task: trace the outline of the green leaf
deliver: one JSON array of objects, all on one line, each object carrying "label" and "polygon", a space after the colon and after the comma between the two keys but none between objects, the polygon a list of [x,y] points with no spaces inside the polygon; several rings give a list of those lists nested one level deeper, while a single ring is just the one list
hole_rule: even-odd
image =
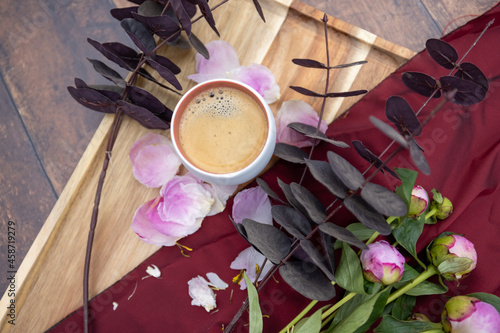
[{"label": "green leaf", "polygon": [[444,261],[437,267],[440,274],[453,273],[457,273],[462,272],[467,270],[473,262],[473,260],[469,258],[461,257],[453,257],[455,258],[451,258]]},{"label": "green leaf", "polygon": [[484,302],[488,303],[492,305],[496,308],[499,313],[500,311],[500,299],[498,296],[491,294],[479,292],[478,293],[474,293],[467,295],[470,296],[475,297],[479,299]]},{"label": "green leaf", "polygon": [[249,309],[249,325],[250,323],[249,332],[252,333],[262,333],[263,329],[263,319],[261,310],[259,304],[258,294],[255,287],[246,274],[246,272],[242,273],[247,286],[248,293]]},{"label": "green leaf", "polygon": [[439,323],[426,322],[422,321],[404,321],[400,320],[388,315],[382,317],[380,325],[375,328],[373,332],[380,333],[407,333],[436,332],[444,332],[439,328],[437,326],[442,327]]},{"label": "green leaf", "polygon": [[342,245],[342,253],[340,261],[336,271],[335,276],[338,285],[345,290],[359,294],[365,294],[364,285],[364,279],[361,264],[359,258],[356,253],[347,243],[343,242]]},{"label": "green leaf", "polygon": [[414,307],[416,303],[416,297],[405,294],[396,299],[392,311],[392,315],[396,318],[400,320],[406,320],[412,313]]},{"label": "green leaf", "polygon": [[401,177],[402,183],[399,187],[396,188],[395,193],[399,195],[405,202],[408,208],[410,203],[411,193],[413,188],[415,184],[417,176],[418,176],[418,172],[409,169],[399,168],[395,168],[396,173]]},{"label": "green leaf", "polygon": [[295,325],[293,331],[295,333],[319,333],[321,329],[321,324],[322,322],[321,317],[323,309],[324,308],[317,310],[312,316],[305,318],[304,318]]},{"label": "green leaf", "polygon": [[390,293],[391,287],[389,286],[376,294],[366,301],[362,303],[357,307],[332,330],[331,333],[345,333],[364,332],[372,324],[376,321],[382,312],[385,306]]},{"label": "green leaf", "polygon": [[416,245],[419,238],[423,230],[425,223],[425,217],[423,213],[418,220],[408,217],[403,219],[402,223],[392,232],[397,242],[404,248],[422,265],[420,261],[417,256]]}]

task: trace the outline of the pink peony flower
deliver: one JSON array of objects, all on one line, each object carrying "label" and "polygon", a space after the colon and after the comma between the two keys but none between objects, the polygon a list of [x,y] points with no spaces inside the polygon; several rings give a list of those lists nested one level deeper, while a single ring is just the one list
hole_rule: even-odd
[{"label": "pink peony flower", "polygon": [[493,305],[481,301],[475,297],[465,296],[456,296],[449,299],[445,305],[445,309],[442,314],[442,324],[445,332],[458,333],[481,333],[500,332],[500,314]]},{"label": "pink peony flower", "polygon": [[[299,100],[285,101],[276,116],[277,138],[277,142],[293,145],[300,148],[312,146],[315,140],[306,136],[292,129],[287,127],[288,124],[298,122],[317,127],[319,121],[319,117],[316,111],[310,105],[303,101]],[[324,133],[329,128],[325,120],[321,120],[320,131]]]},{"label": "pink peony flower", "polygon": [[452,262],[456,258],[463,258],[470,259],[469,265],[465,268],[460,266],[452,271],[447,270],[444,274],[440,274],[447,280],[457,280],[462,278],[469,274],[477,265],[477,253],[472,242],[462,236],[453,234],[436,238],[432,243],[429,249],[429,256],[433,264],[439,269],[441,264],[445,265]]},{"label": "pink peony flower", "polygon": [[[258,281],[261,281],[263,279],[273,266],[271,262],[267,260],[263,268],[262,265],[265,260],[265,256],[264,256],[252,247],[249,247],[239,253],[239,254],[234,261],[230,264],[230,268],[236,270],[246,270],[247,275],[251,281],[255,281],[258,272],[257,269],[262,270],[259,277]],[[246,283],[243,278],[240,282],[240,289],[242,290],[246,289]]]},{"label": "pink peony flower", "polygon": [[196,56],[196,74],[189,75],[187,78],[199,83],[213,79],[224,78],[230,78],[245,83],[255,89],[265,100],[269,104],[275,102],[280,96],[280,89],[276,82],[275,78],[271,71],[265,66],[258,64],[252,64],[248,67],[240,66],[238,56],[234,48],[228,42],[221,40],[216,40],[207,43],[205,46],[209,52],[210,56],[208,60],[198,54]]},{"label": "pink peony flower", "polygon": [[385,241],[379,241],[368,245],[368,250],[363,250],[360,257],[364,275],[367,280],[373,282],[377,282],[388,285],[399,281],[403,275],[405,259],[399,252],[397,249]]},{"label": "pink peony flower", "polygon": [[419,217],[423,213],[424,213],[427,208],[429,202],[429,198],[427,193],[423,187],[416,185],[412,190],[411,197],[410,206],[408,210],[408,216],[413,217]]},{"label": "pink peony flower", "polygon": [[145,186],[155,188],[160,187],[171,179],[178,172],[181,162],[173,149],[171,142],[164,136],[150,132],[146,134],[134,143],[130,150],[129,156],[132,163],[132,170],[135,178]]},{"label": "pink peony flower", "polygon": [[203,183],[189,173],[182,176],[176,176],[161,188],[160,197],[141,206],[135,213],[132,224],[132,228],[141,238],[145,242],[156,245],[169,246],[173,245],[180,239],[197,231],[200,227],[204,217],[209,213],[215,200],[210,192],[206,190]]},{"label": "pink peony flower", "polygon": [[265,224],[272,224],[271,204],[267,194],[258,186],[240,191],[235,197],[233,205],[232,214],[233,220],[237,223],[242,223],[243,219],[247,218]]}]

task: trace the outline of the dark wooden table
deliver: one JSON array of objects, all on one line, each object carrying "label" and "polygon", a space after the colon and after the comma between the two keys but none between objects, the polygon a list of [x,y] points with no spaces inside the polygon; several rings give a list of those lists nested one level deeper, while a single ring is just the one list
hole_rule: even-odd
[{"label": "dark wooden table", "polygon": [[[15,221],[16,241],[16,267],[20,265],[102,119],[102,115],[83,108],[70,97],[66,89],[76,76],[87,82],[104,83],[104,79],[94,72],[86,58],[102,58],[86,41],[87,37],[103,42],[110,41],[120,41],[129,44],[128,38],[115,19],[110,16],[109,11],[114,6],[128,6],[127,0],[99,1],[95,0],[81,1],[60,0],[46,1],[25,0],[21,1],[8,0],[0,2],[0,84],[0,147],[2,154],[0,161],[0,250],[0,274],[7,274],[7,233],[9,221]],[[342,20],[365,29],[383,38],[417,52],[423,49],[425,41],[429,38],[438,37],[477,16],[496,4],[496,0],[480,0],[460,1],[459,7],[454,0],[421,0],[417,1],[385,0],[302,0],[306,3]],[[0,277],[0,290],[4,293],[8,280]]]}]

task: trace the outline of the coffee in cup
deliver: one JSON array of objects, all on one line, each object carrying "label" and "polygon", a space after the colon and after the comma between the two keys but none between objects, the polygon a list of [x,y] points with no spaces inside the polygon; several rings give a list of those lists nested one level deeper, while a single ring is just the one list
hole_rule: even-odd
[{"label": "coffee in cup", "polygon": [[172,118],[171,130],[173,143],[176,150],[187,169],[203,180],[213,183],[224,184],[239,184],[249,180],[258,175],[268,163],[274,150],[276,135],[276,131],[273,114],[264,100],[254,89],[242,83],[233,80],[219,79],[204,82],[196,86],[186,93],[177,105]]}]

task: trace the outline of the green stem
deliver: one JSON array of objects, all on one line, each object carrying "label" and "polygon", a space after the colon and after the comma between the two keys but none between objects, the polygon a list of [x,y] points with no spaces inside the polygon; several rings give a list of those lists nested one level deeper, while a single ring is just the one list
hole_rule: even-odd
[{"label": "green stem", "polygon": [[[379,235],[379,233],[375,231],[372,235],[366,242],[367,245],[373,242]],[[393,216],[389,216],[386,221],[387,221],[388,224],[390,224],[398,218],[398,217]]]},{"label": "green stem", "polygon": [[279,333],[284,333],[289,332],[290,329],[308,313],[311,309],[311,308],[315,306],[318,301],[316,300],[312,300],[307,307],[302,310],[287,326],[282,329]]},{"label": "green stem", "polygon": [[426,214],[425,219],[426,220],[430,219],[431,217],[438,213],[438,209],[435,207]]},{"label": "green stem", "polygon": [[322,320],[323,320],[339,308],[348,301],[352,299],[353,297],[357,295],[357,293],[353,292],[351,292],[345,296],[339,301],[333,305],[326,311],[322,314]]},{"label": "green stem", "polygon": [[428,268],[412,281],[407,284],[403,287],[399,289],[388,297],[387,304],[389,304],[390,303],[410,290],[422,282],[423,282],[432,276],[439,273],[436,267],[432,265],[431,264]]}]

